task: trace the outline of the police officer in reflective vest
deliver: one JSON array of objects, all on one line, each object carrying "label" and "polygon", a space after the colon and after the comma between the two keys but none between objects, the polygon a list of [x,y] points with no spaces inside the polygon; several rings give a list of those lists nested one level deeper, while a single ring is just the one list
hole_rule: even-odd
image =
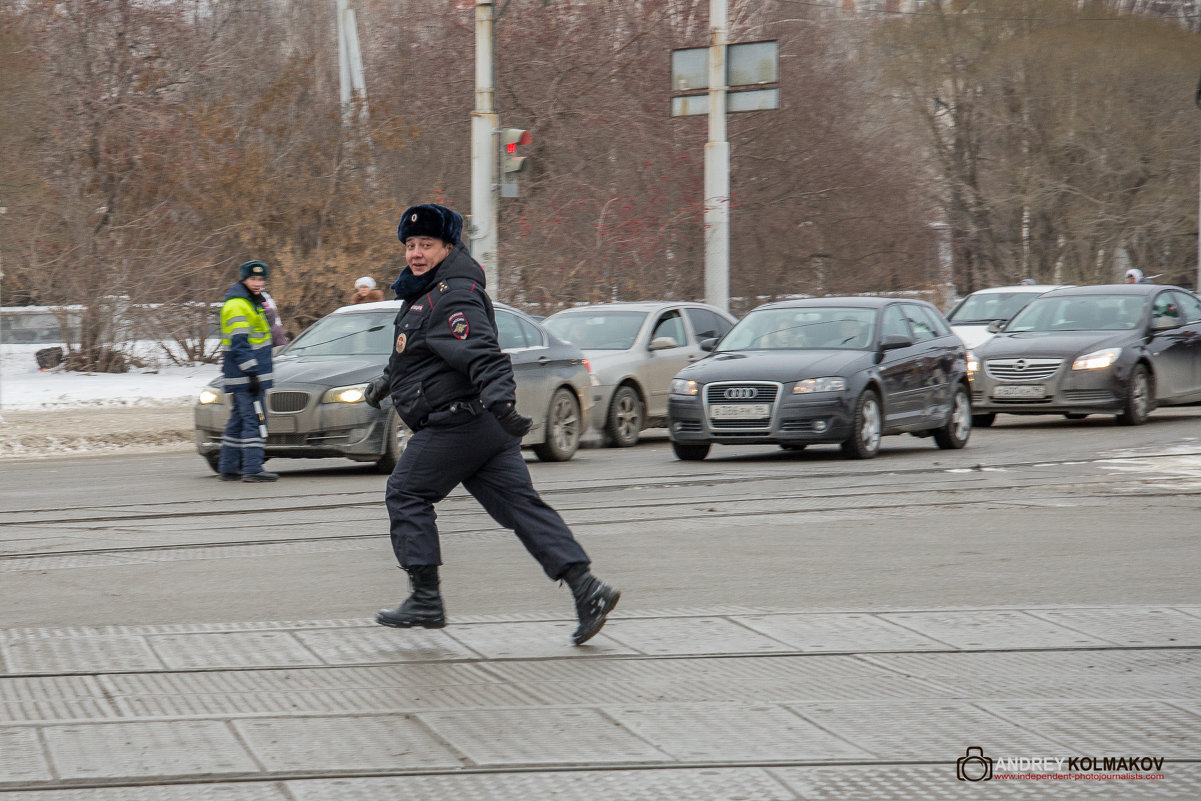
[{"label": "police officer in reflective vest", "polygon": [[278,474],[263,470],[265,440],[260,431],[259,409],[266,410],[263,401],[265,391],[272,384],[272,336],[262,293],[268,277],[268,264],[255,260],[239,265],[239,280],[227,290],[221,313],[224,387],[230,399],[230,413],[222,440],[218,467],[220,478],[227,481],[264,482],[277,480]]},{"label": "police officer in reflective vest", "polygon": [[394,627],[443,628],[445,619],[438,574],[441,557],[434,505],[461,483],[499,524],[514,531],[551,580],[565,580],[573,592],[579,624],[571,639],[578,646],[597,634],[620,593],[590,573],[588,557],[557,512],[539,498],[520,450],[521,439],[529,430],[532,421],[515,411],[516,387],[510,357],[499,348],[492,302],[485,291],[485,274],[460,242],[463,220],[458,213],[441,205],[423,204],[406,209],[397,230],[405,247],[406,267],[392,288],[404,304],[395,321],[395,343],[386,372],[367,387],[367,403],[377,407],[386,396],[413,433],[387,483],[386,497],[392,545],[399,564],[409,575],[412,593],[400,606],[378,612],[377,623]]}]

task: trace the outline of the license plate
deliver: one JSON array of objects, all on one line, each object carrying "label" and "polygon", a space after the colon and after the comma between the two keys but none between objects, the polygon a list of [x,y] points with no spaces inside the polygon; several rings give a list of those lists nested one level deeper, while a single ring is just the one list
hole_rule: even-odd
[{"label": "license plate", "polygon": [[709,412],[711,419],[762,419],[770,416],[769,404],[723,404],[711,406]]},{"label": "license plate", "polygon": [[1042,398],[1046,396],[1045,385],[1000,385],[993,388],[992,397],[997,398]]}]

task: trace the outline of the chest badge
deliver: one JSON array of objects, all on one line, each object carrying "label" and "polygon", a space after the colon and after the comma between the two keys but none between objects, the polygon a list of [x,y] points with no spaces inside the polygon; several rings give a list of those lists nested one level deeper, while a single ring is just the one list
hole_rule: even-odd
[{"label": "chest badge", "polygon": [[395,348],[396,353],[401,354],[405,351],[407,340],[407,335],[404,333],[400,333],[396,339]]},{"label": "chest badge", "polygon": [[448,322],[452,336],[461,340],[465,340],[469,334],[469,322],[463,312],[455,312],[448,317]]}]

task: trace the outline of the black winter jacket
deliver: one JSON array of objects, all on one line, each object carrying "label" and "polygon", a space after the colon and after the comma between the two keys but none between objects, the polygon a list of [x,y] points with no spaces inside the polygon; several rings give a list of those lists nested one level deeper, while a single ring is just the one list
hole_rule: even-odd
[{"label": "black winter jacket", "polygon": [[484,272],[462,245],[458,245],[433,272],[433,279],[423,292],[403,299],[405,303],[395,320],[394,347],[387,368],[392,403],[405,424],[415,431],[427,425],[431,413],[444,410],[456,401],[481,401],[485,410],[499,403],[515,403],[516,387],[510,357],[499,348],[492,302],[486,293]]}]

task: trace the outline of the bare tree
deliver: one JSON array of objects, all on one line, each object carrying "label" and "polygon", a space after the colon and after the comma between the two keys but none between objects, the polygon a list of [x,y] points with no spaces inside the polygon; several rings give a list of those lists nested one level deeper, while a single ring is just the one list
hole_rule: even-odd
[{"label": "bare tree", "polygon": [[1056,0],[954,5],[933,1],[926,16],[880,27],[881,54],[890,84],[905,93],[909,111],[925,132],[926,149],[936,169],[936,189],[954,236],[957,284],[964,291],[1029,276],[1047,282],[1102,283],[1119,279],[1124,264],[1183,283],[1196,263],[1181,237],[1195,228],[1189,174],[1196,126],[1184,101],[1196,71],[1197,36],[1174,25],[1142,17],[1110,16],[1099,6],[1081,7]]}]

